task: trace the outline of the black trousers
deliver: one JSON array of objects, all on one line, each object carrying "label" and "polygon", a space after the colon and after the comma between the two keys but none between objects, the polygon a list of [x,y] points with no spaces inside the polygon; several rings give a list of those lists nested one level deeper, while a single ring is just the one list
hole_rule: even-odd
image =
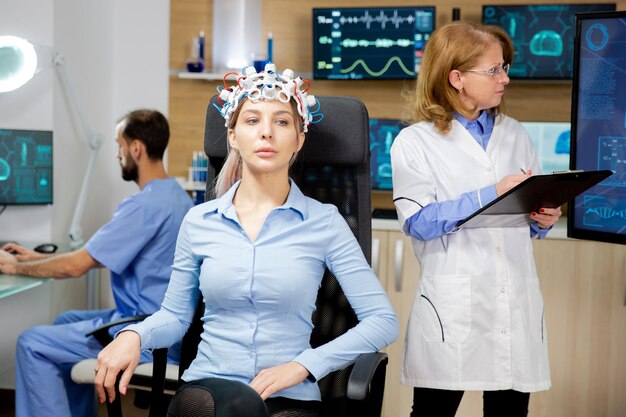
[{"label": "black trousers", "polygon": [[[414,388],[414,395],[413,408],[410,417],[454,417],[456,413],[465,391],[458,391],[422,388]],[[500,391],[483,391],[483,412],[484,417],[526,417],[528,414],[528,407],[530,394],[512,390],[504,390]]]}]

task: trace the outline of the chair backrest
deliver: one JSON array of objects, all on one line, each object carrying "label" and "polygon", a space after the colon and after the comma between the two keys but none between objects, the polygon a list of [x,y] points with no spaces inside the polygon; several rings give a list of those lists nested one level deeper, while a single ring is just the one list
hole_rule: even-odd
[{"label": "chair backrest", "polygon": [[[304,194],[319,201],[336,205],[357,238],[368,262],[371,254],[371,205],[369,159],[369,130],[368,113],[362,102],[355,98],[348,97],[316,96],[320,102],[323,121],[310,126],[304,146],[291,170],[291,176]],[[315,347],[334,339],[356,325],[358,321],[334,276],[327,270],[318,295],[313,321],[314,328],[310,343]],[[213,97],[207,108],[205,131],[204,149],[209,161],[208,166],[206,200],[214,198],[211,183],[219,172],[227,155],[227,138],[224,120],[214,106],[218,97]],[[350,415],[349,411],[337,414],[338,410],[350,410],[346,396],[346,389],[350,368],[331,374],[319,381],[324,407],[331,409],[333,415]],[[198,306],[196,328],[189,331],[185,337],[181,354],[181,371],[187,368],[195,356],[202,329],[199,318],[204,306]]]}]

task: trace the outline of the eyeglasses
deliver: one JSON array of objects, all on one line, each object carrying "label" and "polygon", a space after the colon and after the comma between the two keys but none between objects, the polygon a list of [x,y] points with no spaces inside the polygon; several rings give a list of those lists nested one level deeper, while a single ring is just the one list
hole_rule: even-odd
[{"label": "eyeglasses", "polygon": [[487,70],[467,70],[463,72],[467,72],[480,73],[488,75],[492,78],[494,78],[498,77],[503,73],[508,75],[510,67],[510,64],[506,64],[497,66]]}]

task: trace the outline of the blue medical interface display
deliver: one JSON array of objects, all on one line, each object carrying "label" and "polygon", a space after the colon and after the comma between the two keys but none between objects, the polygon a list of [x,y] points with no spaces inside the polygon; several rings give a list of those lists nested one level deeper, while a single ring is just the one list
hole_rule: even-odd
[{"label": "blue medical interface display", "polygon": [[398,7],[394,8],[313,8],[313,76],[318,79],[413,79],[419,71],[423,48],[434,29],[435,21],[435,7]]},{"label": "blue medical interface display", "polygon": [[393,119],[371,119],[369,120],[370,132],[370,163],[371,185],[372,189],[381,190],[392,190],[392,175],[390,155],[391,144],[400,131],[406,126],[401,120]]},{"label": "blue medical interface display", "polygon": [[582,15],[577,23],[576,47],[572,105],[572,155],[570,166],[575,169],[592,170],[612,170],[613,175],[577,197],[570,208],[568,234],[573,237],[592,239],[626,244],[626,11],[596,15]]},{"label": "blue medical interface display", "polygon": [[557,171],[563,171],[569,169],[570,151],[570,145],[571,127],[569,122],[522,122],[523,126],[528,133],[533,143],[534,149],[540,164],[542,174],[548,174]]},{"label": "blue medical interface display", "polygon": [[52,186],[53,165],[52,144],[52,131],[12,130],[0,129],[0,205],[31,204],[52,204],[53,197]]},{"label": "blue medical interface display", "polygon": [[483,5],[483,23],[502,27],[510,36],[514,44],[514,62],[510,69],[509,77],[519,79],[572,79],[575,23],[575,14],[583,12],[615,11],[615,4],[564,4],[516,5]]}]

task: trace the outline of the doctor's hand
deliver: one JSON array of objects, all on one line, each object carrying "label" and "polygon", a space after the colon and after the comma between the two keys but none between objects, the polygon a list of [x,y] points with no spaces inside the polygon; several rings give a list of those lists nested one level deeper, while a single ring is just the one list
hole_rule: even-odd
[{"label": "doctor's hand", "polygon": [[539,227],[543,228],[547,228],[551,227],[556,224],[560,217],[562,213],[560,207],[556,208],[541,208],[538,212],[534,212],[530,214],[531,219],[535,220]]},{"label": "doctor's hand", "polygon": [[98,398],[100,403],[104,403],[108,397],[110,403],[115,399],[115,384],[119,373],[124,370],[119,383],[119,388],[120,394],[125,395],[127,390],[128,385],[133,373],[139,362],[140,356],[140,337],[135,331],[123,331],[98,354],[97,364],[94,370],[96,372],[95,385]]},{"label": "doctor's hand", "polygon": [[532,175],[532,171],[528,170],[523,174],[510,175],[505,177],[496,184],[496,192],[498,197],[511,189],[527,179]]},{"label": "doctor's hand", "polygon": [[250,386],[265,400],[276,392],[296,385],[304,381],[310,372],[303,366],[296,362],[292,361],[285,364],[261,370],[254,379],[250,382]]},{"label": "doctor's hand", "polygon": [[46,258],[46,255],[41,254],[29,249],[15,243],[7,243],[1,248],[10,253],[14,254],[16,259],[21,262],[35,260],[39,259]]},{"label": "doctor's hand", "polygon": [[16,272],[15,264],[18,262],[15,256],[8,252],[0,249],[0,272],[7,274],[15,274]]}]

